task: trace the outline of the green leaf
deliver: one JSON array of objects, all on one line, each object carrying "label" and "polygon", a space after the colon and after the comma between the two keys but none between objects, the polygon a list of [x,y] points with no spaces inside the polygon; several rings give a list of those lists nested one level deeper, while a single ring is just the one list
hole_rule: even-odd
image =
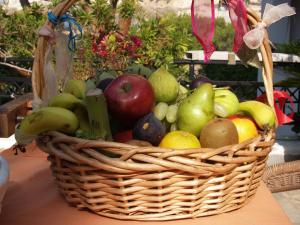
[{"label": "green leaf", "polygon": [[137,74],[142,75],[148,78],[153,72],[152,70],[140,64],[134,64],[130,66],[125,70],[128,73]]}]

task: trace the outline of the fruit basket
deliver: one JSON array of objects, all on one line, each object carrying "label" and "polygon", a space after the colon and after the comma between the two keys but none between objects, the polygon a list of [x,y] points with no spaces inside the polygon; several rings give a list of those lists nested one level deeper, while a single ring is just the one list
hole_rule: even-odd
[{"label": "fruit basket", "polygon": [[[181,150],[150,146],[140,146],[100,140],[89,140],[71,136],[55,131],[48,132],[38,137],[37,142],[40,148],[48,154],[51,165],[51,169],[59,190],[63,195],[67,202],[79,209],[88,209],[93,212],[100,215],[123,220],[168,220],[190,218],[213,215],[231,211],[244,206],[254,195],[260,183],[268,155],[274,142],[274,129],[270,129],[266,132],[262,132],[256,137],[240,143],[217,148],[197,148]],[[38,41],[33,71],[33,86],[35,95],[40,96],[45,84],[43,75],[44,71],[45,52],[49,43],[46,37],[41,36]],[[265,34],[263,43],[260,47],[263,63],[264,82],[269,105],[273,108],[272,55],[267,33]],[[58,16],[63,14],[77,1],[71,0],[66,0],[53,9],[53,13]],[[253,28],[261,21],[255,12],[247,10],[249,27]],[[47,20],[46,24],[51,27],[51,23]]]}]

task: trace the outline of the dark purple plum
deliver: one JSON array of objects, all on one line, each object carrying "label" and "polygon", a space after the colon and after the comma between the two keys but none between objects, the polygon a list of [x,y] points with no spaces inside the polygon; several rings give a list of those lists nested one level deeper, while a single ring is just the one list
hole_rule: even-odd
[{"label": "dark purple plum", "polygon": [[102,80],[98,83],[97,88],[101,89],[103,91],[107,88],[110,83],[115,79],[113,78],[106,78]]},{"label": "dark purple plum", "polygon": [[166,133],[166,129],[165,127],[160,120],[155,117],[153,113],[150,113],[138,120],[133,129],[133,138],[136,139],[149,142],[150,143],[157,146],[160,142]]},{"label": "dark purple plum", "polygon": [[209,83],[213,84],[213,81],[211,80],[207,77],[203,75],[201,75],[199,76],[191,82],[190,87],[191,90],[196,88],[202,84],[205,83]]}]

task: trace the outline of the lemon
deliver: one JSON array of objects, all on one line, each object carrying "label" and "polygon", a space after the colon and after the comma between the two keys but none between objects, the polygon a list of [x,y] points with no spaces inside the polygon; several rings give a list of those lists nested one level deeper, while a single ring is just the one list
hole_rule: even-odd
[{"label": "lemon", "polygon": [[246,117],[239,117],[232,119],[232,121],[236,127],[238,132],[239,142],[240,143],[247,140],[255,137],[258,136],[258,132],[254,122],[250,119]]},{"label": "lemon", "polygon": [[161,142],[160,141],[159,147],[177,149],[182,149],[197,148],[201,148],[200,143],[197,137],[194,135],[188,132],[184,131],[172,131],[165,135]]}]

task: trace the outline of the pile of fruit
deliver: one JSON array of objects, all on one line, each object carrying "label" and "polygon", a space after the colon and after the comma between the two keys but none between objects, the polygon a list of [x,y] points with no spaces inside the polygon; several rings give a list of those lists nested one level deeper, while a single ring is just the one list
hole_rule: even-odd
[{"label": "pile of fruit", "polygon": [[109,141],[128,143],[135,145],[148,146],[152,145],[167,148],[178,149],[197,148],[201,147],[208,148],[216,148],[228,145],[237,144],[256,137],[259,132],[274,128],[275,122],[275,115],[271,107],[261,102],[251,101],[240,102],[235,94],[227,88],[216,87],[210,83],[208,79],[202,79],[188,88],[181,85],[172,74],[170,74],[166,68],[162,67],[150,75],[147,79],[143,76],[135,74],[126,74],[113,78],[103,79],[94,86],[87,82],[75,80],[69,80],[61,93],[51,99],[48,106],[42,108],[25,117],[16,129],[16,139],[21,144],[26,144],[38,135],[48,131],[59,131],[70,135],[88,139],[101,139]]}]

